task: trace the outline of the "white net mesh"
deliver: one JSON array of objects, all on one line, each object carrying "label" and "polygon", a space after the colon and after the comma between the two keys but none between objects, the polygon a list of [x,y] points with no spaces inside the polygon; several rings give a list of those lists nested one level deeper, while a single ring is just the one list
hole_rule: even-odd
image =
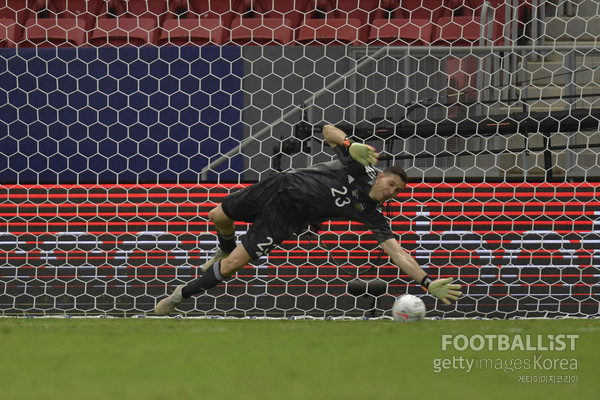
[{"label": "white net mesh", "polygon": [[[599,313],[598,223],[600,90],[597,1],[360,0],[206,1],[6,1],[0,7],[0,307],[1,315],[134,315],[151,312],[156,302],[177,285],[199,275],[199,267],[216,247],[215,232],[207,221],[207,212],[229,192],[279,171],[332,159],[320,138],[321,124],[332,123],[381,150],[381,165],[398,164],[408,171],[412,189],[384,208],[403,245],[433,277],[452,277],[464,285],[465,297],[450,308],[424,295],[430,317],[590,316]],[[188,316],[345,317],[382,316],[399,294],[424,292],[381,253],[373,237],[360,224],[336,221],[293,238],[222,285],[181,305],[180,311]],[[240,223],[238,235],[248,228]]]}]

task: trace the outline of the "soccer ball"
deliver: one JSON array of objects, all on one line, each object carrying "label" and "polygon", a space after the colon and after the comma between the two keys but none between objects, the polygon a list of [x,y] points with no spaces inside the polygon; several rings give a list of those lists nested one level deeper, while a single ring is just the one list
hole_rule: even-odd
[{"label": "soccer ball", "polygon": [[407,322],[420,321],[425,317],[426,309],[424,302],[420,298],[409,294],[401,296],[395,300],[392,309],[392,316],[394,321],[399,322]]}]

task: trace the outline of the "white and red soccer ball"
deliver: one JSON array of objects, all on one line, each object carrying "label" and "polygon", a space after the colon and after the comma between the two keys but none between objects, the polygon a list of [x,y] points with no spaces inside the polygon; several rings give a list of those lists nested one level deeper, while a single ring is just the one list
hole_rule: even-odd
[{"label": "white and red soccer ball", "polygon": [[394,321],[399,322],[413,322],[422,320],[425,316],[426,312],[426,308],[424,303],[418,296],[407,294],[401,296],[396,299],[392,307],[392,316]]}]

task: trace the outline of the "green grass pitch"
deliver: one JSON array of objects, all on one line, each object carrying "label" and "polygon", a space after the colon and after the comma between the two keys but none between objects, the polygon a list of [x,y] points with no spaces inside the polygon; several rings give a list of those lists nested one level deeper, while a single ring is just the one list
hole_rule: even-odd
[{"label": "green grass pitch", "polygon": [[[596,399],[600,384],[598,373],[600,362],[600,320],[563,319],[557,320],[450,320],[398,324],[388,320],[348,321],[181,319],[34,319],[0,318],[2,398],[37,399],[255,399],[401,399],[424,398],[462,399],[545,399]],[[457,350],[453,348],[442,351],[443,334],[471,337],[495,334],[514,336],[580,335],[573,341],[574,347],[559,351],[515,349],[509,352],[494,348]],[[511,365],[531,363],[530,369],[506,370],[493,365],[491,361],[505,364],[510,359]],[[480,364],[480,368],[460,368],[460,356]],[[437,359],[447,359],[448,369],[435,373],[434,368]],[[539,379],[555,381],[546,383],[534,382]],[[577,381],[564,383],[564,376]]]}]

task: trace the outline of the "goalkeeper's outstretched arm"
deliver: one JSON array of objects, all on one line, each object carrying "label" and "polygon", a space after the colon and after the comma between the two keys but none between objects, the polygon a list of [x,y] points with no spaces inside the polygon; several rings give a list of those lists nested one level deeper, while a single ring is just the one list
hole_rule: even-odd
[{"label": "goalkeeper's outstretched arm", "polygon": [[463,293],[460,291],[461,285],[457,284],[452,284],[452,278],[438,279],[432,281],[428,274],[421,268],[413,257],[401,247],[399,243],[394,239],[389,239],[381,243],[383,250],[389,255],[392,260],[400,269],[411,277],[415,281],[419,283],[433,295],[443,301],[447,305],[451,304],[451,300],[457,300]]},{"label": "goalkeeper's outstretched arm", "polygon": [[[351,141],[342,130],[331,125],[325,125],[322,130],[325,139],[331,148],[337,151],[341,148],[347,149],[349,155],[355,160],[364,166],[371,165],[376,165],[378,161],[379,155],[373,147],[371,146]],[[338,154],[344,154],[343,150],[342,152],[338,152]]]}]

